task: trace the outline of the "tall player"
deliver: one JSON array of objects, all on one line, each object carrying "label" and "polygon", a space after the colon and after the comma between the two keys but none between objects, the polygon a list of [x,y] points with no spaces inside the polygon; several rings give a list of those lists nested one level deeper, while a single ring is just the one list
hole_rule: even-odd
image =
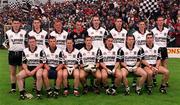
[{"label": "tall player", "polygon": [[91,27],[87,29],[88,35],[92,37],[93,41],[93,46],[97,46],[95,47],[100,48],[102,46],[104,46],[103,42],[103,38],[107,35],[107,31],[102,27],[101,26],[100,17],[98,16],[93,16],[91,22]]},{"label": "tall player", "polygon": [[[164,18],[162,16],[158,16],[160,17],[157,17],[156,23],[156,27],[151,30],[152,31],[154,35],[154,39],[155,41],[154,43],[160,47],[161,47],[162,51],[161,54],[162,58],[161,61],[161,65],[167,69],[168,67],[167,68],[168,59],[167,46],[167,42],[169,35],[168,37],[169,29],[164,26]],[[168,83],[167,84],[168,86]]]},{"label": "tall player", "polygon": [[138,76],[140,76],[140,78],[138,82],[137,83],[136,88],[136,92],[139,96],[142,92],[142,87],[147,77],[147,73],[140,67],[141,55],[142,57],[141,53],[141,49],[139,47],[135,46],[135,37],[132,35],[127,35],[126,38],[126,46],[122,48],[118,51],[118,57],[120,58],[118,58],[120,62],[122,68],[121,69],[122,74],[123,82],[125,86],[125,95],[129,95],[130,93],[130,89],[128,85],[128,81],[127,76],[129,73],[132,73]]},{"label": "tall player", "polygon": [[161,48],[158,46],[154,44],[154,38],[153,33],[150,33],[146,35],[146,45],[142,46],[143,50],[142,51],[143,55],[142,62],[145,66],[144,69],[146,71],[148,76],[147,77],[147,82],[148,94],[151,94],[152,92],[152,80],[153,74],[161,74],[163,75],[162,82],[160,88],[160,92],[165,93],[166,93],[167,89],[165,88],[167,87],[166,84],[168,80],[169,76],[169,72],[165,67],[161,66],[160,62],[161,58]]},{"label": "tall player", "polygon": [[44,30],[41,28],[41,20],[37,18],[34,19],[32,24],[33,28],[28,34],[28,36],[34,36],[35,37],[37,42],[37,46],[42,47],[40,48],[45,49],[48,45],[48,33]]},{"label": "tall player", "polygon": [[110,29],[110,33],[113,37],[114,41],[113,45],[114,43],[114,47],[115,46],[119,48],[126,46],[125,45],[125,41],[127,32],[122,26],[123,23],[122,18],[118,17],[115,19],[115,26],[111,31]]},{"label": "tall player", "polygon": [[61,49],[62,50],[64,50],[66,47],[66,41],[68,33],[63,29],[63,24],[62,20],[58,19],[54,20],[53,27],[54,25],[54,32],[53,30],[50,34],[50,36],[54,36],[56,38],[57,42],[57,47]]},{"label": "tall player", "polygon": [[25,95],[24,83],[24,79],[28,77],[33,77],[37,79],[36,84],[36,86],[37,98],[41,98],[41,94],[40,93],[42,86],[42,74],[43,70],[42,68],[45,62],[45,55],[43,50],[39,47],[37,47],[36,42],[36,41],[35,37],[32,36],[28,38],[28,46],[29,44],[28,48],[27,48],[23,50],[22,61],[23,64],[22,65],[23,70],[18,73],[17,76],[17,81],[20,93],[20,99],[24,100],[26,98]]},{"label": "tall player", "polygon": [[27,32],[25,30],[21,29],[21,20],[17,18],[14,18],[12,21],[12,28],[5,33],[6,35],[5,39],[4,46],[7,47],[9,52],[8,53],[8,57],[10,73],[11,88],[10,93],[12,93],[16,92],[16,72],[17,66],[20,71],[22,69],[21,64],[22,66],[22,52],[25,47],[26,42],[26,38],[25,37]]},{"label": "tall player", "polygon": [[99,86],[99,85],[101,81],[101,73],[99,69],[99,61],[98,56],[99,58],[99,53],[98,53],[99,51],[97,47],[96,49],[96,47],[92,45],[92,37],[88,36],[86,36],[85,39],[85,45],[80,51],[79,57],[80,59],[80,80],[82,84],[83,88],[83,94],[87,94],[88,90],[87,81],[87,76],[90,75],[91,75],[96,78],[95,82],[94,83],[94,91],[97,95],[98,94],[100,93]]},{"label": "tall player", "polygon": [[[140,20],[137,25],[138,29],[132,34],[135,36],[136,43],[135,41],[136,45],[136,46],[141,47],[146,44],[146,36],[149,32],[146,27],[146,24],[144,20]],[[132,86],[135,87],[136,86],[136,82],[137,78],[135,77],[134,76]]]}]

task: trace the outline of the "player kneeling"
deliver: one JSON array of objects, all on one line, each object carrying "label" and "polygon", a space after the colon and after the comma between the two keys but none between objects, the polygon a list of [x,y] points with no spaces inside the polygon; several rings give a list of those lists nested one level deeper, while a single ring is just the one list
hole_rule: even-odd
[{"label": "player kneeling", "polygon": [[88,37],[85,37],[85,46],[81,49],[79,54],[80,62],[80,80],[82,84],[83,88],[83,94],[87,94],[88,90],[87,79],[88,75],[91,75],[96,78],[94,82],[93,87],[95,93],[98,94],[100,93],[99,89],[99,85],[101,81],[101,73],[99,69],[98,70],[99,65],[98,56],[98,52],[99,50],[95,47],[92,45],[92,38],[90,36],[86,36]]},{"label": "player kneeling", "polygon": [[29,77],[33,77],[36,78],[37,82],[36,80],[36,88],[37,98],[40,99],[41,97],[40,90],[41,92],[42,84],[42,74],[43,70],[42,68],[44,64],[42,64],[46,61],[44,61],[45,57],[45,55],[42,49],[36,46],[36,41],[35,37],[29,37],[28,39],[28,43],[29,47],[23,50],[22,59],[23,65],[22,63],[23,70],[18,73],[17,76],[17,81],[20,93],[20,99],[24,100],[26,98],[32,98],[32,95],[26,95],[25,92],[26,94],[24,87],[24,82],[25,78]]}]

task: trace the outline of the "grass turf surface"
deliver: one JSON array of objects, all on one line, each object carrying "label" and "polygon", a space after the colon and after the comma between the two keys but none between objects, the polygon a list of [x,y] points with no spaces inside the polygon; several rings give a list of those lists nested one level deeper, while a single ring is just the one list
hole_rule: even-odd
[{"label": "grass turf surface", "polygon": [[[122,89],[122,87],[119,88],[121,88],[119,92],[116,96],[110,96],[106,95],[103,91],[100,95],[95,95],[94,93],[90,92],[86,95],[80,96],[81,97],[76,97],[72,95],[70,95],[67,97],[59,96],[58,99],[48,98],[45,97],[45,92],[43,88],[43,91],[44,95],[42,100],[33,99],[29,100],[23,100],[19,101],[19,94],[18,90],[15,94],[9,94],[8,91],[10,90],[9,67],[8,68],[7,51],[5,50],[0,50],[0,105],[22,105],[26,104],[27,105],[180,105],[180,99],[179,101],[180,93],[180,75],[179,77],[180,71],[180,59],[169,59],[169,63],[170,77],[169,82],[170,86],[168,89],[168,93],[166,94],[161,94],[158,89],[159,89],[160,82],[161,80],[161,76],[158,76],[158,87],[153,88],[153,94],[151,95],[147,95],[146,91],[140,96],[136,95],[133,89],[131,89],[131,93],[130,96],[124,96]],[[33,81],[32,83],[33,78],[28,78],[26,81],[26,90],[31,93]],[[129,78],[130,81],[132,81],[132,78]]]}]

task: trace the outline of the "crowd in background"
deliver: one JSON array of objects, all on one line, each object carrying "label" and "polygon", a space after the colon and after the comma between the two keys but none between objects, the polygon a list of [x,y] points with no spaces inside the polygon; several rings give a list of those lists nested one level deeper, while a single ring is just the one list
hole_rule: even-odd
[{"label": "crowd in background", "polygon": [[6,7],[0,14],[0,44],[1,46],[3,41],[4,35],[4,31],[6,30],[7,26],[11,24],[13,17],[17,17],[21,18],[23,24],[22,26],[25,30],[30,31],[32,28],[32,20],[36,17],[37,17],[41,18],[42,22],[42,28],[49,32],[51,32],[53,28],[52,24],[54,19],[59,18],[63,20],[64,28],[66,31],[70,32],[73,30],[76,19],[81,20],[83,24],[84,28],[88,28],[90,25],[90,20],[93,15],[97,15],[98,14],[101,18],[101,25],[108,30],[112,29],[114,26],[115,17],[119,16],[122,17],[123,21],[123,27],[130,32],[130,33],[135,31],[133,30],[136,30],[136,25],[139,20],[144,19],[145,19],[147,24],[147,28],[150,30],[151,29],[155,26],[155,20],[156,16],[161,15],[165,17],[165,25],[171,30],[169,36],[170,34],[170,40],[168,46],[171,47],[180,47],[180,7],[179,0],[159,0],[158,2],[159,8],[158,12],[154,13],[145,13],[141,15],[140,16],[139,5],[142,0],[112,0],[110,3],[110,0],[100,0],[96,1],[91,0],[87,1],[68,1],[61,3],[57,3],[59,2],[54,3],[48,2],[44,4],[40,4],[39,6],[34,6],[34,8],[29,9],[29,12],[25,12],[20,8],[18,7],[14,8]]}]

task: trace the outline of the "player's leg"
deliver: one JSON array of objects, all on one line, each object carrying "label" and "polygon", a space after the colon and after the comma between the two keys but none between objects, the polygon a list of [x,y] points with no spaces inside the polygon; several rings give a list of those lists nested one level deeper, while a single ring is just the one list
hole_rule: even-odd
[{"label": "player's leg", "polygon": [[158,68],[158,73],[163,75],[162,82],[161,83],[160,92],[165,93],[166,93],[167,89],[166,91],[167,86],[166,82],[167,84],[169,77],[169,69],[168,71],[165,67],[161,66]]},{"label": "player's leg", "polygon": [[79,86],[79,81],[80,83],[79,74],[79,70],[78,69],[74,69],[73,71],[74,83],[74,94],[75,96],[79,96],[79,88],[78,90]]},{"label": "player's leg", "polygon": [[43,79],[45,87],[47,92],[47,96],[50,97],[51,97],[53,92],[52,91],[51,87],[50,86],[49,78],[50,72],[49,71],[51,70],[44,69],[43,72]]},{"label": "player's leg", "polygon": [[109,87],[108,80],[108,74],[106,70],[105,69],[101,69],[102,82],[105,89],[106,91]]},{"label": "player's leg", "polygon": [[86,78],[88,74],[89,73],[85,73],[87,72],[82,69],[80,69],[80,75],[79,73],[80,77],[80,81],[82,85],[83,89],[83,94],[87,94],[88,90],[87,79]]},{"label": "player's leg", "polygon": [[63,91],[64,96],[67,96],[69,94],[68,87],[68,73],[67,69],[63,69],[63,80],[64,92]]},{"label": "player's leg", "polygon": [[43,69],[39,69],[36,73],[36,92],[37,98],[41,98],[41,92],[40,94],[42,87],[43,81],[42,77],[43,73]]},{"label": "player's leg", "polygon": [[25,93],[24,84],[24,80],[27,76],[28,78],[28,76],[25,71],[26,70],[24,70],[20,71],[17,75],[17,82],[20,94],[20,99],[24,100],[25,98]]},{"label": "player's leg", "polygon": [[63,73],[62,69],[61,69],[57,71],[57,75],[56,84],[54,88],[54,97],[57,98],[59,96],[60,88],[62,84]]},{"label": "player's leg", "polygon": [[127,77],[128,73],[128,70],[124,68],[121,68],[122,78],[123,84],[124,82],[125,90],[125,95],[129,95],[130,93],[130,87],[128,85],[128,81]]},{"label": "player's leg", "polygon": [[16,66],[10,65],[9,64],[10,73],[10,77],[11,85],[11,89],[9,93],[12,93],[16,92]]},{"label": "player's leg", "polygon": [[96,71],[97,72],[92,72],[93,77],[95,77],[94,84],[94,91],[96,94],[100,94],[100,88],[99,90],[102,77],[101,72],[98,68]]},{"label": "player's leg", "polygon": [[146,82],[147,77],[147,74],[142,68],[138,67],[134,73],[139,76],[140,76],[140,78],[137,84],[136,88],[136,92],[139,96],[142,92],[141,89],[142,89],[142,85],[143,87],[145,80]]},{"label": "player's leg", "polygon": [[152,87],[153,75],[153,71],[148,67],[144,67],[145,72],[146,70],[147,76],[147,90],[148,94],[151,94],[152,92]]}]

